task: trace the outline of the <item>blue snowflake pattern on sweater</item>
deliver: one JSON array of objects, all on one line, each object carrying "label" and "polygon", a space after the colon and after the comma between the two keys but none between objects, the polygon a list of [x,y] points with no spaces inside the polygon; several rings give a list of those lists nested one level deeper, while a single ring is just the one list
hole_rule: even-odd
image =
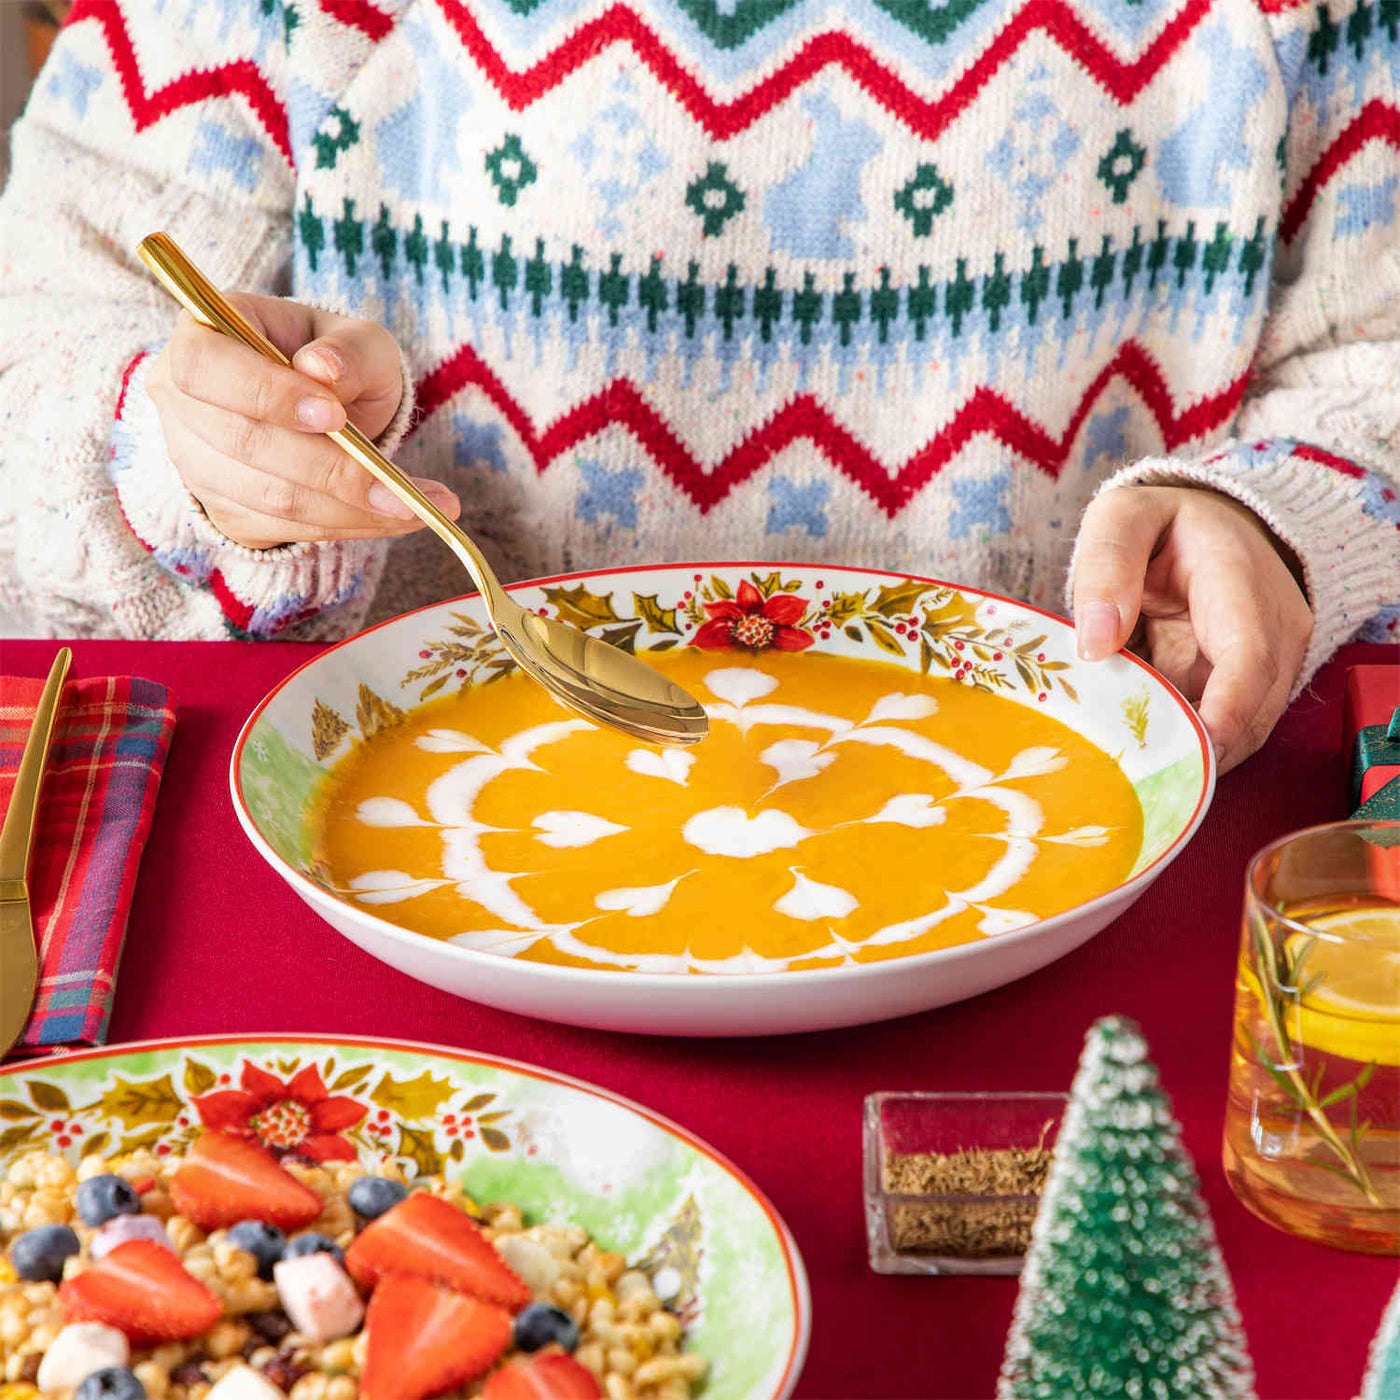
[{"label": "blue snowflake pattern on sweater", "polygon": [[1374,472],[1368,471],[1362,479],[1360,495],[1363,511],[1373,519],[1390,523],[1400,530],[1400,496],[1394,483]]},{"label": "blue snowflake pattern on sweater", "polygon": [[256,189],[260,176],[264,148],[261,142],[219,122],[204,119],[196,129],[196,140],[190,152],[189,167],[191,171],[209,174],[226,172],[237,186],[248,191]]},{"label": "blue snowflake pattern on sweater", "polygon": [[800,530],[815,538],[825,537],[828,525],[825,509],[830,493],[830,485],[825,479],[802,482],[782,477],[773,477],[768,484],[768,492],[771,502],[765,528],[769,535],[780,535],[792,530]]},{"label": "blue snowflake pattern on sweater", "polygon": [[1002,179],[1016,198],[1021,210],[1017,226],[1034,236],[1044,223],[1043,202],[1062,171],[1081,146],[1081,137],[1050,95],[1050,73],[1041,66],[1032,73],[1013,110],[1011,126],[989,150],[986,160],[987,168]]},{"label": "blue snowflake pattern on sweater", "polygon": [[1011,486],[1011,474],[1009,470],[994,473],[983,479],[962,479],[952,481],[954,508],[949,524],[949,534],[954,539],[965,539],[977,532],[995,535],[1006,534],[1011,528],[1011,518],[1007,502],[1007,494]]},{"label": "blue snowflake pattern on sweater", "polygon": [[104,76],[100,69],[83,64],[65,49],[56,54],[52,74],[48,81],[48,91],[53,95],[63,98],[79,118],[85,117],[90,99],[100,86]]},{"label": "blue snowflake pattern on sweater", "polygon": [[1082,464],[1087,468],[1094,468],[1106,457],[1110,463],[1121,462],[1128,454],[1128,449],[1125,429],[1131,415],[1130,409],[1123,404],[1111,410],[1093,415],[1088,423]]},{"label": "blue snowflake pattern on sweater", "polygon": [[1394,223],[1396,216],[1396,193],[1400,183],[1400,177],[1392,175],[1376,182],[1359,182],[1339,187],[1337,191],[1337,211],[1333,232],[1335,238],[1359,236],[1375,226],[1388,227]]},{"label": "blue snowflake pattern on sweater", "polygon": [[610,101],[567,147],[569,152],[588,176],[588,187],[600,210],[594,226],[599,235],[610,241],[621,235],[625,227],[619,211],[630,201],[637,200],[672,163],[656,140],[633,99],[637,85],[624,70],[610,84]]},{"label": "blue snowflake pattern on sweater", "polygon": [[636,529],[638,517],[637,494],[643,485],[644,477],[641,470],[634,468],[609,468],[600,460],[579,458],[577,464],[584,488],[579,494],[576,505],[578,517],[593,523],[600,523],[603,517],[610,517],[618,526],[630,530]]},{"label": "blue snowflake pattern on sweater", "polygon": [[508,466],[502,442],[503,428],[500,423],[480,423],[461,413],[452,416],[454,436],[453,458],[455,466],[469,468],[484,464],[494,472],[505,472]]}]

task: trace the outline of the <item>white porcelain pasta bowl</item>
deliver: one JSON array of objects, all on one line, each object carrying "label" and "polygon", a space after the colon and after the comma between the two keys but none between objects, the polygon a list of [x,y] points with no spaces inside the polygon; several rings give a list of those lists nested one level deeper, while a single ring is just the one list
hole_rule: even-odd
[{"label": "white porcelain pasta bowl", "polygon": [[[710,1036],[799,1032],[881,1020],[956,1002],[1034,972],[1085,942],[1130,906],[1184,847],[1206,812],[1216,778],[1211,747],[1192,707],[1150,667],[1126,653],[1092,665],[1077,661],[1071,624],[1033,608],[971,588],[868,570],[752,563],[686,564],[581,574],[515,585],[515,598],[643,655],[695,648],[715,657],[702,699],[714,725],[760,723],[765,653],[797,650],[865,658],[998,694],[1007,702],[1057,719],[1116,763],[1142,808],[1141,843],[1122,882],[1050,917],[1032,918],[996,902],[1001,887],[984,879],[980,895],[941,888],[936,861],[890,875],[908,886],[911,921],[953,904],[981,911],[978,937],[950,946],[865,961],[832,930],[826,965],[806,967],[755,954],[717,964],[687,955],[615,957],[612,965],[577,965],[578,932],[598,911],[581,909],[577,922],[544,922],[511,892],[496,902],[449,869],[435,882],[387,869],[338,885],[314,850],[312,820],[332,769],[354,746],[399,723],[420,703],[459,691],[490,702],[492,683],[511,669],[476,597],[446,602],[395,619],[332,647],[283,680],[249,717],[234,748],[230,777],[236,814],[257,851],[315,912],[362,950],[431,985],[483,1004],[561,1022],[636,1032]],[[1029,748],[997,772],[980,764],[973,735],[959,753],[925,747],[964,796],[990,796],[1008,815],[997,838],[1025,866],[1047,842],[1092,844],[1101,828],[1045,831],[1014,795],[1017,779],[1064,762],[1045,746]],[[429,937],[392,922],[394,907],[454,878],[463,896],[486,905],[494,917],[452,938]],[[614,814],[570,810],[536,819],[545,845],[578,844],[623,828]],[[515,765],[468,735],[433,729],[448,761],[477,774]],[[798,876],[783,912],[810,921],[820,918],[832,887]],[[627,768],[660,782],[685,780],[672,753],[647,749],[627,756]],[[397,799],[383,798],[373,816],[379,824],[452,825],[439,815],[419,816]],[[888,735],[912,702],[902,692],[881,700],[861,723]],[[707,814],[695,842],[724,855],[737,836],[716,816],[723,808]],[[798,742],[784,749],[780,782],[800,776],[819,744]],[[911,794],[908,813],[882,809],[881,817],[914,828],[934,823]],[[541,938],[555,941],[553,962],[515,956]],[[780,811],[750,814],[747,834],[786,819]],[[540,745],[575,727],[558,722],[532,731]],[[715,887],[714,918],[742,918]],[[651,899],[660,886],[610,891],[608,895]],[[466,829],[443,835],[462,845]]]}]

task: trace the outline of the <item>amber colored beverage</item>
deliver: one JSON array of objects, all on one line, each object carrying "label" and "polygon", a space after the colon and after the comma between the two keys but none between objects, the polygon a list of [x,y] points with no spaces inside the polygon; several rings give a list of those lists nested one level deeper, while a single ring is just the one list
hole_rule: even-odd
[{"label": "amber colored beverage", "polygon": [[1400,823],[1348,823],[1297,834],[1262,851],[1250,868],[1238,968],[1223,1153],[1226,1176],[1239,1199],[1256,1214],[1285,1230],[1335,1247],[1371,1253],[1400,1253],[1400,901],[1392,897],[1400,870]]}]

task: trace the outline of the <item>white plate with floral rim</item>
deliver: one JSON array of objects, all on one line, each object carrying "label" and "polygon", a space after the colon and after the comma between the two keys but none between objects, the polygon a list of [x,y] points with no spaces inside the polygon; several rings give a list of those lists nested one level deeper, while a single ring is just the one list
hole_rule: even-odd
[{"label": "white plate with floral rim", "polygon": [[736,1167],[686,1130],[634,1103],[572,1078],[501,1058],[414,1042],[280,1035],[253,1039],[229,1036],[143,1042],[69,1053],[0,1069],[0,1181],[14,1159],[35,1149],[61,1153],[75,1163],[95,1152],[111,1155],[146,1148],[160,1155],[182,1151],[206,1127],[252,1135],[276,1152],[296,1152],[316,1160],[398,1161],[407,1175],[455,1175],[475,1200],[516,1202],[528,1220],[581,1224],[596,1241],[652,1274],[670,1268],[680,1283],[671,1305],[685,1324],[685,1346],[708,1358],[705,1400],[783,1400],[792,1393],[806,1355],[812,1317],[805,1270],[790,1232],[767,1199]]},{"label": "white plate with floral rim", "polygon": [[[384,623],[325,651],[276,687],[248,718],[232,755],[230,781],[238,817],[258,852],[312,909],[360,948],[428,984],[488,1005],[547,1019],[608,1029],[691,1035],[788,1033],[870,1022],[952,1003],[1030,974],[1089,939],[1133,903],[1181,850],[1206,812],[1216,778],[1212,748],[1193,708],[1157,672],[1127,653],[1093,665],[1077,660],[1071,623],[1036,609],[974,589],[869,570],[737,563],[693,564],[578,574],[513,586],[515,598],[643,655],[693,647],[715,655],[730,676],[737,661],[760,671],[765,651],[805,650],[871,658],[997,693],[1015,704],[1050,714],[1118,762],[1142,809],[1142,841],[1127,878],[1113,888],[1052,917],[1036,919],[989,907],[984,937],[931,951],[797,970],[754,957],[705,976],[700,965],[646,965],[614,970],[509,956],[536,937],[557,937],[539,921],[441,940],[400,928],[378,912],[425,887],[405,873],[396,887],[338,890],[312,855],[311,816],[329,769],[359,740],[398,722],[410,708],[454,687],[466,692],[512,670],[475,597],[441,603]],[[950,897],[923,871],[908,881],[911,921]],[[702,695],[713,719],[737,715],[744,695]],[[1035,839],[1083,844],[1088,827]],[[620,829],[606,815],[571,812],[604,831]]]}]

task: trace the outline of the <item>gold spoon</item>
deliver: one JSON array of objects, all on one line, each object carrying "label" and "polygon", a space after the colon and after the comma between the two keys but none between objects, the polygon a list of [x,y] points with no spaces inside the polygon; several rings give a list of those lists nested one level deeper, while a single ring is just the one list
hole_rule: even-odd
[{"label": "gold spoon", "polygon": [[[570,626],[524,609],[510,597],[473,541],[438,509],[351,423],[327,435],[425,522],[454,551],[475,582],[497,635],[525,674],[584,717],[658,745],[685,746],[701,740],[709,731],[705,711],[689,694],[639,658]],[[190,262],[168,234],[155,233],[142,240],[137,252],[162,284],[200,324],[234,338],[276,363],[290,368],[290,360],[251,325]]]}]

